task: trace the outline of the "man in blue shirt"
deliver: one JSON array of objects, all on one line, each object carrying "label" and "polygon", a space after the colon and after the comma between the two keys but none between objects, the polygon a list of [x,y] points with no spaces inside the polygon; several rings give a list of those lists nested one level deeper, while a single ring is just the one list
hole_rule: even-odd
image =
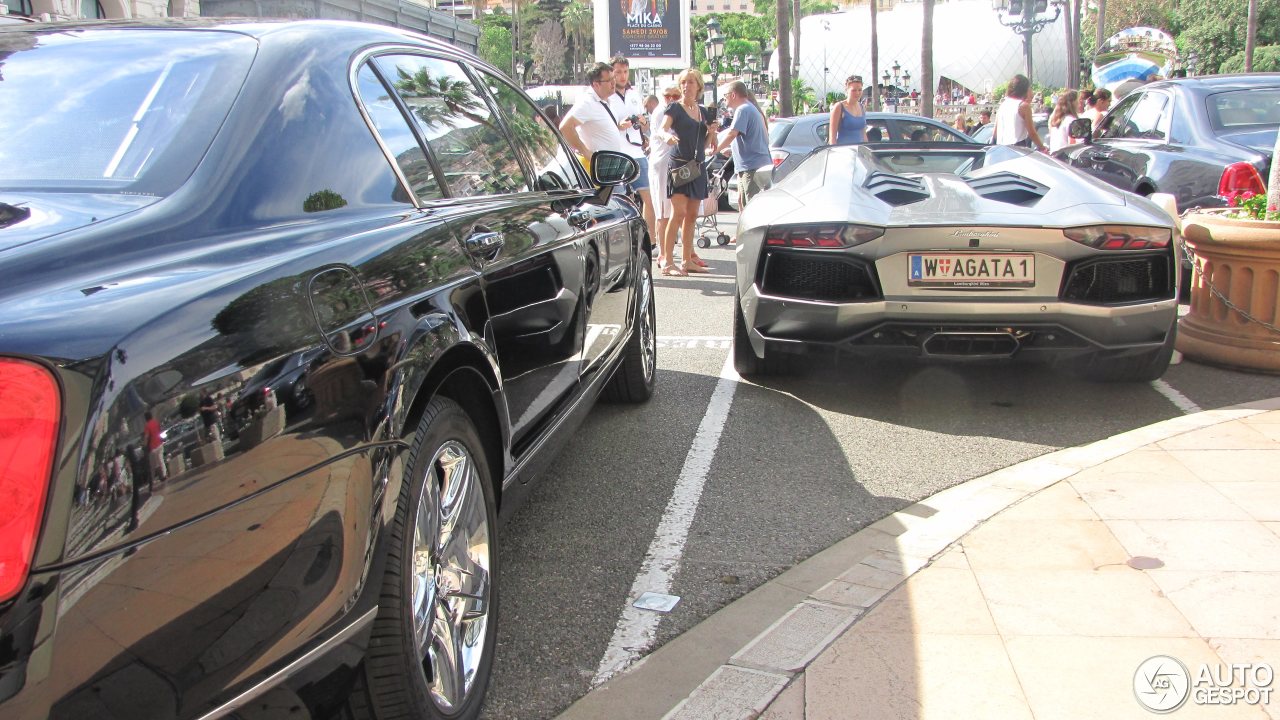
[{"label": "man in blue shirt", "polygon": [[747,202],[761,191],[770,187],[772,178],[772,166],[765,120],[762,114],[756,106],[744,82],[737,81],[730,84],[726,97],[727,104],[734,110],[733,120],[724,138],[717,146],[716,152],[721,152],[726,147],[730,147],[738,176],[739,210],[744,209]]}]

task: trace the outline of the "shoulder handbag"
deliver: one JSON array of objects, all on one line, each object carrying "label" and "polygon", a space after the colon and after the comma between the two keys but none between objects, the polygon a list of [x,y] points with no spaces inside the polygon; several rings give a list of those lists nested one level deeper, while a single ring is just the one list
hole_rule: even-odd
[{"label": "shoulder handbag", "polygon": [[680,161],[673,161],[672,166],[669,172],[668,183],[670,187],[682,187],[694,181],[701,174],[701,164],[696,160],[691,160],[682,164],[676,164]]}]

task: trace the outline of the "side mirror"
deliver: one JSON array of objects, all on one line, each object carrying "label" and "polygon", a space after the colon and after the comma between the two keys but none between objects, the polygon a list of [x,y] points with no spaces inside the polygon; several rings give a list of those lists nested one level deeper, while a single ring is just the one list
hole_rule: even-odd
[{"label": "side mirror", "polygon": [[1068,129],[1068,136],[1074,139],[1083,139],[1088,140],[1092,138],[1093,131],[1092,126],[1092,120],[1089,118],[1077,118],[1070,123]]},{"label": "side mirror", "polygon": [[599,185],[609,187],[631,182],[639,176],[639,166],[633,158],[625,154],[613,151],[602,150],[594,153],[591,159],[591,170],[592,180]]}]

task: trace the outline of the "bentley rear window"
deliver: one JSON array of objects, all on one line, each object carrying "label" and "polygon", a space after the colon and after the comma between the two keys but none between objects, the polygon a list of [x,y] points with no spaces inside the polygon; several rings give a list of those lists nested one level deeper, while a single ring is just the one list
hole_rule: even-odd
[{"label": "bentley rear window", "polygon": [[14,33],[6,36],[6,47],[19,46],[3,60],[0,72],[0,187],[11,189],[82,189],[166,194],[183,182],[204,154],[236,95],[256,52],[257,42],[242,35],[220,32],[121,30],[117,32],[84,33],[70,30]]},{"label": "bentley rear window", "polygon": [[1262,89],[1241,90],[1214,94],[1207,98],[1209,120],[1216,130],[1229,132],[1248,126],[1263,125],[1280,126],[1280,88],[1264,88]]}]

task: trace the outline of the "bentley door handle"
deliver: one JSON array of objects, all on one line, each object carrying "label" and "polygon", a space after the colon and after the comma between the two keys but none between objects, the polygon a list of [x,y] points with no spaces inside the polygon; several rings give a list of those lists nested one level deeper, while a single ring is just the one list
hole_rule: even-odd
[{"label": "bentley door handle", "polygon": [[567,214],[567,219],[569,223],[580,230],[584,229],[590,224],[592,219],[590,213],[582,210],[576,210]]},{"label": "bentley door handle", "polygon": [[1110,153],[1096,152],[1090,152],[1089,155],[1090,160],[1097,162],[1102,162],[1106,161],[1110,159],[1111,155]]},{"label": "bentley door handle", "polygon": [[497,258],[505,243],[505,238],[501,232],[475,232],[466,238],[463,243],[464,249],[470,256],[482,261],[491,261]]}]

